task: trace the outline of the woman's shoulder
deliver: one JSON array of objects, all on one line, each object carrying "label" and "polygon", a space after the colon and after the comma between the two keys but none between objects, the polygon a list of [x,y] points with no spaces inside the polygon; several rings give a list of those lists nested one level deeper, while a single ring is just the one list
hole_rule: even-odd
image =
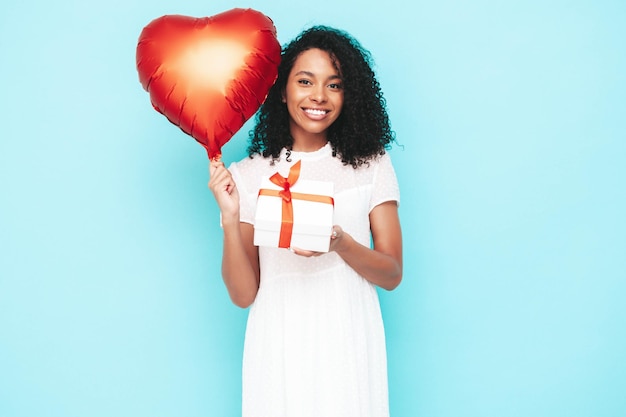
[{"label": "woman's shoulder", "polygon": [[366,162],[355,170],[360,182],[370,184],[376,184],[380,182],[396,182],[396,176],[391,157],[387,151],[385,153],[377,155]]},{"label": "woman's shoulder", "polygon": [[265,158],[261,155],[255,154],[255,155],[246,157],[236,162],[231,163],[228,168],[236,179],[237,180],[246,182],[249,188],[260,181],[258,180],[269,173],[272,169],[271,162],[271,158]]},{"label": "woman's shoulder", "polygon": [[240,171],[255,170],[262,169],[264,165],[270,165],[271,161],[269,158],[265,158],[261,155],[255,154],[251,156],[247,156],[240,160],[232,163],[229,167],[230,170],[232,168]]},{"label": "woman's shoulder", "polygon": [[375,173],[381,169],[386,170],[393,168],[391,157],[388,152],[383,152],[385,153],[375,155],[366,161],[356,169],[366,175],[375,175]]}]

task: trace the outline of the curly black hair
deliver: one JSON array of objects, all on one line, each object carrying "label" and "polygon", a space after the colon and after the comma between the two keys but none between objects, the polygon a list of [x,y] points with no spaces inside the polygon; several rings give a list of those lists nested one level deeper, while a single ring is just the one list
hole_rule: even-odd
[{"label": "curly black hair", "polygon": [[271,157],[273,162],[279,159],[282,148],[291,149],[294,141],[290,134],[288,110],[282,100],[282,93],[285,89],[289,74],[296,60],[301,53],[310,49],[317,48],[329,53],[342,77],[344,92],[344,102],[341,114],[329,128],[327,136],[335,156],[339,157],[345,165],[349,164],[356,168],[388,150],[395,139],[395,134],[391,129],[385,101],[379,84],[372,68],[373,61],[370,52],[363,48],[358,41],[344,31],[326,26],[315,26],[306,30],[285,46],[282,52],[277,78],[264,103],[256,114],[256,125],[250,133],[250,142],[248,153],[250,157],[259,154],[266,158]]}]

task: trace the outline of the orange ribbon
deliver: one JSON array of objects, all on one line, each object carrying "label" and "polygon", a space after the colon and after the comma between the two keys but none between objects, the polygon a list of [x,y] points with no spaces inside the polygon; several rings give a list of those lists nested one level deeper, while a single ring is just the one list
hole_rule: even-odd
[{"label": "orange ribbon", "polygon": [[279,173],[275,173],[270,179],[271,182],[282,188],[282,190],[260,189],[259,195],[282,197],[282,213],[281,226],[279,238],[279,248],[289,248],[290,246],[293,228],[293,210],[292,199],[297,199],[334,205],[334,201],[332,197],[320,195],[300,193],[292,193],[290,189],[296,182],[300,176],[301,161],[299,161],[291,167],[287,178],[282,177]]}]

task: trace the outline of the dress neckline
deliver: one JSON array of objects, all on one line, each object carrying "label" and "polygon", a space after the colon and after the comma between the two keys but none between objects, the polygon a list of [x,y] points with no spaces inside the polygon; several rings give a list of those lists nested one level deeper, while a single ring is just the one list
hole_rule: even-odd
[{"label": "dress neckline", "polygon": [[[329,141],[326,144],[317,150],[313,151],[290,151],[289,159],[296,160],[309,160],[320,159],[329,155],[332,153],[332,147]],[[281,158],[286,158],[287,154],[287,149],[283,148],[281,152]]]}]

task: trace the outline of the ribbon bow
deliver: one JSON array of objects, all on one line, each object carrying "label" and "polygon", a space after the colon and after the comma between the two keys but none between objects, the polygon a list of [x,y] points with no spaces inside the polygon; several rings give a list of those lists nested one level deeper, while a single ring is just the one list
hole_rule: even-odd
[{"label": "ribbon bow", "polygon": [[287,178],[282,177],[278,172],[273,175],[270,179],[271,182],[278,186],[283,189],[279,192],[279,196],[287,203],[291,202],[292,195],[291,194],[290,187],[295,184],[299,177],[300,173],[301,166],[301,162],[300,160],[291,167]]}]

